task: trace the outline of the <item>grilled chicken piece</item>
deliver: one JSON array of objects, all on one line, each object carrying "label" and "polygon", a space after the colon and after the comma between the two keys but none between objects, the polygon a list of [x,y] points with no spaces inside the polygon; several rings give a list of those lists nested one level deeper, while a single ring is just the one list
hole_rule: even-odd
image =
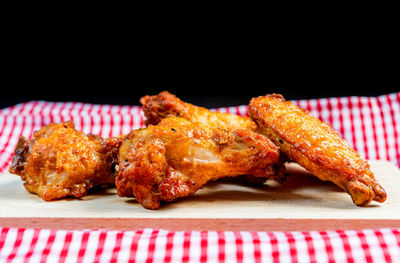
[{"label": "grilled chicken piece", "polygon": [[236,129],[245,129],[253,131],[256,131],[257,125],[248,117],[243,117],[235,114],[227,113],[212,112],[205,108],[196,106],[189,103],[184,102],[171,93],[165,91],[153,96],[145,96],[140,99],[146,119],[145,124],[157,125],[162,119],[169,117],[180,117],[193,122],[199,122],[213,128],[220,128],[228,130],[228,131]]},{"label": "grilled chicken piece", "polygon": [[262,133],[272,140],[290,159],[298,163],[322,180],[333,182],[344,190],[349,194],[356,205],[362,206],[366,206],[373,200],[383,203],[386,199],[386,194],[383,188],[379,185],[370,169],[368,162],[364,159],[326,123],[323,122],[307,113],[307,111],[284,99],[281,95],[273,94],[252,99],[249,106],[249,113],[251,117],[257,124]]},{"label": "grilled chicken piece", "polygon": [[34,132],[33,138],[29,140],[23,137],[20,138],[15,150],[15,154],[9,172],[20,176],[24,183],[25,188],[30,192],[38,195],[44,200],[48,201],[71,196],[74,197],[81,197],[87,194],[88,190],[96,186],[105,184],[114,185],[115,177],[115,173],[114,169],[117,162],[117,156],[119,147],[122,142],[122,138],[114,138],[104,139],[98,136],[92,135],[87,135],[80,131],[75,130],[72,122],[65,122],[60,124],[50,124]]},{"label": "grilled chicken piece", "polygon": [[234,177],[244,174],[249,174],[265,178],[275,178],[284,176],[284,170],[280,170],[277,164],[279,157],[279,149],[267,138],[251,131],[238,129],[231,132],[217,128],[210,128],[201,124],[195,124],[181,118],[173,117],[162,120],[158,126],[150,126],[143,129],[132,131],[123,142],[120,148],[119,157],[118,173],[116,179],[116,187],[120,196],[129,197],[134,196],[141,205],[148,209],[159,209],[161,201],[170,202],[178,198],[187,196],[195,192],[210,180],[216,180],[223,177]]}]

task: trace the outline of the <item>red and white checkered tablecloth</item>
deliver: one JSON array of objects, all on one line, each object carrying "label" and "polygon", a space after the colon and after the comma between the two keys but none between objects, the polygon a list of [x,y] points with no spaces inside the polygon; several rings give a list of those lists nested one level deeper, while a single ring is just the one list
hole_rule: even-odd
[{"label": "red and white checkered tablecloth", "polygon": [[266,232],[223,232],[205,231],[201,232],[193,231],[171,231],[152,229],[146,229],[134,231],[86,230],[72,231],[33,229],[0,228],[0,262],[65,262],[214,262],[329,262],[400,262],[400,229],[386,229],[355,231]]},{"label": "red and white checkered tablecloth", "polygon": [[[153,229],[128,231],[92,230],[82,231],[0,228],[0,262],[93,262],[152,262],[179,262],[184,261],[199,262],[215,262],[219,260],[229,262],[241,261],[250,262],[289,261],[308,262],[400,262],[400,229],[385,229],[353,231],[269,232],[231,232],[195,231],[175,232]],[[387,160],[400,167],[400,92],[376,97],[353,97],[300,100],[295,102],[315,116],[331,124],[364,158]],[[98,134],[104,137],[121,135],[143,126],[143,116],[141,108],[137,106],[121,106],[97,105],[82,103],[58,103],[42,101],[33,101],[0,110],[0,172],[6,171],[10,162],[19,136],[30,137],[34,131],[49,123],[72,120],[77,128],[86,133]],[[241,115],[247,115],[247,106],[218,108],[218,111],[235,113]]]}]

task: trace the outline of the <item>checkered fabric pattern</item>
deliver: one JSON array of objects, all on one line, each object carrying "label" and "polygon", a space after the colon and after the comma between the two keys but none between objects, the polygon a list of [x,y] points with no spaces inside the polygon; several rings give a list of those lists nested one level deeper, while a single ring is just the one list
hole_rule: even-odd
[{"label": "checkered fabric pattern", "polygon": [[[130,231],[92,230],[82,231],[71,231],[59,230],[0,228],[0,262],[183,262],[214,262],[218,261],[233,262],[389,262],[400,262],[400,229],[385,229],[354,231],[268,232],[218,232],[208,231],[200,232],[192,231],[176,232],[154,229]],[[315,116],[330,124],[363,156],[368,159],[388,160],[400,167],[400,92],[376,97],[354,97],[330,98],[293,101]],[[35,130],[50,123],[72,120],[76,128],[86,133],[98,134],[104,137],[117,136],[143,126],[143,114],[140,106],[116,106],[79,103],[58,103],[42,101],[33,101],[0,110],[0,172],[6,171],[10,163],[15,146],[20,136],[30,137]],[[241,115],[247,115],[247,106],[238,106],[215,109],[221,112],[229,112]]]},{"label": "checkered fabric pattern", "polygon": [[223,232],[205,231],[201,232],[193,231],[169,231],[154,229],[146,229],[135,231],[87,230],[74,231],[33,229],[0,228],[0,262],[400,262],[400,229],[387,229],[352,231],[269,232]]}]

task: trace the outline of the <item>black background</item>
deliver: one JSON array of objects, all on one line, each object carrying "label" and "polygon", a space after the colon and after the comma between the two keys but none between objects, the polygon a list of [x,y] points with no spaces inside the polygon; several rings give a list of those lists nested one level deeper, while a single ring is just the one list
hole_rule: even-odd
[{"label": "black background", "polygon": [[147,94],[154,94],[167,90],[188,102],[207,107],[214,107],[247,104],[252,97],[274,92],[283,94],[287,99],[297,99],[357,95],[374,96],[400,90],[398,63],[398,48],[395,35],[390,28],[377,25],[375,21],[342,25],[336,23],[319,25],[316,21],[309,21],[309,25],[299,26],[295,23],[271,30],[271,28],[238,27],[233,24],[223,28],[208,26],[206,31],[197,25],[189,30],[182,28],[163,28],[163,24],[158,24],[150,29],[137,27],[121,30],[116,27],[111,28],[98,26],[78,30],[79,26],[63,25],[49,27],[49,21],[45,21],[45,27],[31,26],[27,23],[15,30],[11,30],[2,44],[5,44],[0,99],[0,108],[31,100],[64,101],[76,101],[105,104],[138,105],[140,97]]},{"label": "black background", "polygon": [[248,104],[251,98],[257,96],[275,92],[283,94],[286,99],[296,99],[325,97],[354,95],[373,96],[399,91],[394,88],[382,88],[374,90],[330,90],[306,89],[300,88],[296,90],[285,88],[272,87],[256,88],[242,87],[244,88],[236,87],[237,90],[230,90],[230,88],[226,88],[226,93],[222,90],[203,87],[192,88],[200,91],[195,92],[189,91],[182,88],[154,88],[140,88],[137,90],[133,89],[128,92],[123,92],[123,94],[111,94],[108,92],[87,88],[84,93],[77,89],[68,89],[68,91],[64,91],[57,94],[50,94],[43,92],[39,92],[35,94],[10,94],[0,98],[0,107],[4,108],[15,104],[32,100],[63,101],[72,101],[93,103],[102,104],[129,105],[139,105],[139,100],[141,96],[148,94],[156,94],[164,90],[168,90],[183,100],[198,105],[211,108],[218,107]]},{"label": "black background", "polygon": [[210,76],[199,74],[185,75],[191,72],[181,73],[185,76],[147,76],[159,79],[154,80],[143,78],[137,78],[129,74],[122,76],[118,73],[109,74],[103,71],[102,73],[93,73],[84,76],[80,75],[58,73],[50,79],[45,74],[31,78],[25,81],[17,81],[13,85],[9,84],[10,88],[0,98],[0,108],[27,101],[34,100],[61,101],[76,101],[105,104],[130,105],[138,105],[140,97],[149,94],[156,94],[162,91],[167,90],[188,102],[207,107],[229,106],[247,104],[252,97],[273,93],[281,93],[288,99],[296,99],[354,95],[373,96],[393,92],[400,90],[379,77],[371,77],[366,73],[353,76],[339,76],[332,73],[321,76],[295,76],[292,72],[288,72],[281,77],[264,75],[256,76],[250,73],[238,77],[233,73],[226,73],[221,76]]},{"label": "black background", "polygon": [[62,65],[44,65],[35,70],[36,64],[27,69],[21,70],[8,81],[3,84],[4,89],[0,98],[0,108],[31,100],[64,101],[76,101],[105,104],[138,105],[140,97],[149,94],[156,94],[163,90],[167,90],[184,100],[201,106],[210,107],[226,106],[247,104],[252,97],[273,93],[281,93],[288,99],[297,99],[355,95],[372,96],[399,91],[399,82],[395,79],[395,75],[376,66],[372,67],[356,64],[349,66],[342,64],[328,65],[324,64],[316,65],[298,65],[291,67],[267,68],[259,64],[247,66],[241,65],[217,65],[204,64],[194,67],[181,65],[173,66],[172,70],[169,65],[164,65],[165,68],[126,68],[122,66],[112,67],[105,62],[99,66],[92,63],[82,66],[74,64]]}]

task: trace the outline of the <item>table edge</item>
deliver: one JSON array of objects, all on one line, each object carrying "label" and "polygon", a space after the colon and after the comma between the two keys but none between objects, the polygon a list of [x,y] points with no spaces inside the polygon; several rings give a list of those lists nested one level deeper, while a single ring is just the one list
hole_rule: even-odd
[{"label": "table edge", "polygon": [[226,218],[222,219],[208,218],[75,218],[25,217],[9,217],[5,218],[0,218],[0,227],[54,229],[74,230],[91,229],[128,230],[134,230],[146,228],[151,228],[164,229],[174,231],[187,231],[191,230],[196,231],[305,231],[348,230],[372,229],[385,228],[400,228],[400,219],[278,219],[244,219]]}]

